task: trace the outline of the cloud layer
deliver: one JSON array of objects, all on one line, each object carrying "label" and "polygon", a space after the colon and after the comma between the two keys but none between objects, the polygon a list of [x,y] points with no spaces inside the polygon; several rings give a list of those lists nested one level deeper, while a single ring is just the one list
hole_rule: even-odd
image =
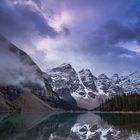
[{"label": "cloud layer", "polygon": [[2,0],[0,7],[0,32],[6,36],[10,39],[16,44],[23,47],[24,50],[26,50],[40,66],[44,70],[49,67],[54,67],[64,62],[68,62],[72,63],[77,70],[86,67],[91,69],[93,73],[98,74],[104,72],[111,75],[113,73],[118,72],[121,74],[125,74],[132,71],[140,69],[139,63],[140,57],[140,4],[139,0],[120,0],[116,1],[112,0],[87,0],[89,1],[81,0],[59,0],[61,1],[53,0],[41,0],[43,1],[35,0]]}]

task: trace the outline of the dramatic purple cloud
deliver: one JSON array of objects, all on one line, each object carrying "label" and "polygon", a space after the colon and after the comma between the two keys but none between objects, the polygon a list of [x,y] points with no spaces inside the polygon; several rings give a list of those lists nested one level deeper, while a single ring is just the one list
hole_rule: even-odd
[{"label": "dramatic purple cloud", "polygon": [[1,0],[0,11],[0,33],[4,35],[32,56],[32,57],[40,67],[44,70],[50,67],[54,67],[62,63],[66,62],[71,63],[78,71],[82,68],[89,68],[96,74],[104,72],[110,75],[117,72],[123,74],[136,70],[140,69],[139,61],[140,59],[140,1],[138,0],[116,0],[118,1],[110,0],[61,0]]}]

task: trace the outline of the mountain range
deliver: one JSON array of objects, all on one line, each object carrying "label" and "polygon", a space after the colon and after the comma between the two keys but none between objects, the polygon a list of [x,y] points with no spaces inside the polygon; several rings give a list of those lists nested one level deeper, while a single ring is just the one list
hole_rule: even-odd
[{"label": "mountain range", "polygon": [[0,111],[26,111],[51,111],[60,109],[73,110],[82,109],[91,110],[96,108],[107,99],[119,94],[140,93],[140,71],[137,71],[126,76],[120,76],[117,74],[115,74],[111,77],[106,76],[105,74],[101,74],[95,77],[89,69],[84,69],[77,72],[71,65],[66,63],[45,72],[42,71],[32,59],[29,55],[14,45],[4,37],[0,34],[0,58],[1,56],[0,63]]},{"label": "mountain range", "polygon": [[53,90],[59,94],[66,94],[68,93],[72,95],[72,96],[76,101],[78,106],[82,108],[88,109],[92,109],[97,107],[103,102],[107,99],[112,97],[116,95],[126,94],[133,93],[140,93],[140,72],[138,71],[135,72],[126,76],[120,76],[117,74],[112,75],[114,76],[109,77],[104,74],[100,74],[100,75],[96,77],[92,73],[89,69],[83,69],[78,72],[76,72],[74,68],[69,64],[66,63],[61,65],[60,66],[47,71],[47,72],[50,77],[49,83],[52,85]]}]

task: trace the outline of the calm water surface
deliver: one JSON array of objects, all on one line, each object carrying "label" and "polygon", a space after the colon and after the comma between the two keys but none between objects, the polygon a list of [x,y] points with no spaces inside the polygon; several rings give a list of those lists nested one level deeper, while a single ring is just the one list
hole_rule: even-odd
[{"label": "calm water surface", "polygon": [[107,114],[109,113],[103,114],[99,114],[91,112],[81,113],[70,113],[66,112],[68,113],[54,113],[50,114],[42,113],[23,113],[19,114],[15,113],[10,114],[8,113],[1,113],[0,116],[0,140],[140,140],[140,114]]}]

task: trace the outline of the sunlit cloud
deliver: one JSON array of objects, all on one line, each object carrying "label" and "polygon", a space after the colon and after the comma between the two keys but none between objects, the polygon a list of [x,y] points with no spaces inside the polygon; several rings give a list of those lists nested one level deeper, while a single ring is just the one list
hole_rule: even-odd
[{"label": "sunlit cloud", "polygon": [[131,51],[138,53],[140,53],[140,46],[137,41],[128,41],[130,42],[120,43],[119,44],[120,46]]},{"label": "sunlit cloud", "polygon": [[123,58],[130,58],[130,59],[135,57],[133,55],[125,54],[121,54],[120,57]]},{"label": "sunlit cloud", "polygon": [[134,51],[138,53],[140,53],[140,46],[139,48],[135,48]]},{"label": "sunlit cloud", "polygon": [[70,24],[71,18],[72,18],[70,14],[71,13],[69,13],[65,11],[64,10],[61,14],[55,15],[54,16],[54,17],[48,20],[48,24],[52,27],[58,32],[62,31],[63,30],[63,26]]}]

